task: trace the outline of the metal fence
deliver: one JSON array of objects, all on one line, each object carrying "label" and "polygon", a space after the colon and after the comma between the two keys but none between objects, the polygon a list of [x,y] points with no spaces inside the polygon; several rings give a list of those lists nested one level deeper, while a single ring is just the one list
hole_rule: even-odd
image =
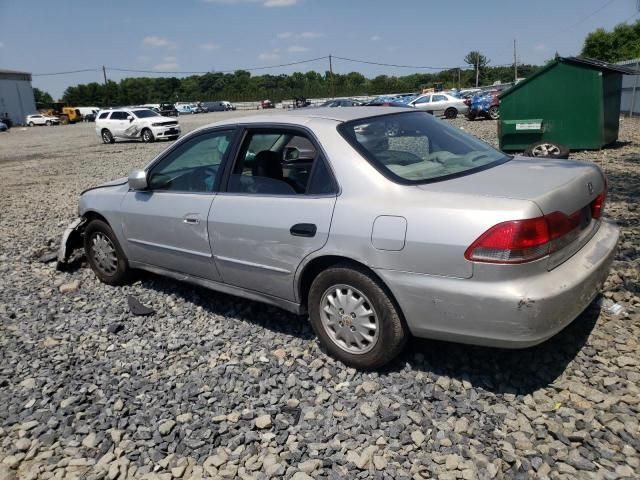
[{"label": "metal fence", "polygon": [[[640,74],[635,75],[623,75],[621,99],[621,113],[628,116],[640,116]],[[640,71],[640,59],[636,59],[632,60],[617,62],[620,65]]]}]

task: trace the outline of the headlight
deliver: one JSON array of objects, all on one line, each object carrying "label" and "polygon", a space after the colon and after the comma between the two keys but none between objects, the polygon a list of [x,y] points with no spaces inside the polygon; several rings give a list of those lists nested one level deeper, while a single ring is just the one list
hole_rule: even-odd
[{"label": "headlight", "polygon": [[151,126],[158,127],[163,125],[160,123],[152,123]]}]

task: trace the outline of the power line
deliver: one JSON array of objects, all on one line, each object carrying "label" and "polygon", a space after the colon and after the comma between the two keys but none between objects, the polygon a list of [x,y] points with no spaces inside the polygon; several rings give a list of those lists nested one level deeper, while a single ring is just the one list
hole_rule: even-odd
[{"label": "power line", "polygon": [[94,68],[92,69],[84,69],[69,71],[60,72],[44,73],[35,73],[31,75],[33,76],[48,76],[63,75],[80,73],[89,72],[96,72],[100,69]]},{"label": "power line", "polygon": [[392,64],[355,59],[348,58],[336,56],[334,55],[332,58],[355,63],[369,64],[373,65],[394,67],[399,68],[424,69],[437,70],[443,70],[459,68],[464,68],[459,66],[447,67],[421,66]]},{"label": "power line", "polygon": [[566,28],[548,36],[547,40],[550,38],[554,38],[560,35],[577,26],[595,15],[603,10],[615,1],[613,0],[609,0],[603,5],[599,8]]},{"label": "power line", "polygon": [[253,71],[284,67],[289,66],[313,62],[321,60],[328,59],[328,55],[320,57],[287,63],[272,65],[240,68],[236,68],[228,70],[219,70],[214,72],[206,71],[165,71],[147,70],[113,67],[105,67],[109,70],[124,72],[143,73],[166,74],[189,74],[200,75],[210,73],[232,73],[239,70]]}]

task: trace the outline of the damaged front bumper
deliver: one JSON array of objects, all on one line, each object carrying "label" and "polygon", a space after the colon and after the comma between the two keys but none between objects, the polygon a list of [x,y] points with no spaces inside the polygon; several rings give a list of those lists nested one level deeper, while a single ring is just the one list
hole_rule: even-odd
[{"label": "damaged front bumper", "polygon": [[68,225],[63,234],[58,253],[58,264],[66,264],[75,249],[81,248],[83,243],[82,236],[86,219],[81,217],[76,219],[72,223]]}]

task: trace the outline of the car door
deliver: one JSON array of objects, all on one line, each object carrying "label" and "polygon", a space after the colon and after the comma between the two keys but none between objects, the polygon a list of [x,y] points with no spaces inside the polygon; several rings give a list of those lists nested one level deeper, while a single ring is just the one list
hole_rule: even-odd
[{"label": "car door", "polygon": [[121,204],[123,230],[131,259],[136,262],[215,281],[222,280],[212,257],[207,221],[209,211],[219,183],[221,170],[235,133],[234,128],[216,131],[206,131],[178,144],[147,169],[148,189],[141,191],[128,191]]},{"label": "car door", "polygon": [[440,94],[433,94],[431,100],[431,102],[429,110],[435,113],[443,112],[449,105],[449,101],[446,95]]},{"label": "car door", "polygon": [[426,95],[416,99],[416,100],[412,102],[412,106],[418,109],[425,110],[429,110],[431,100],[431,96],[430,95]]},{"label": "car door", "polygon": [[127,118],[127,113],[123,111],[113,111],[110,116],[107,122],[108,123],[107,127],[111,132],[114,137],[122,138],[126,138],[125,131],[129,126],[129,122]]},{"label": "car door", "polygon": [[216,195],[209,217],[209,228],[215,260],[225,283],[288,300],[295,301],[294,276],[297,268],[306,256],[323,247],[327,240],[337,195],[337,187],[327,162],[317,144],[305,132],[288,128],[272,129],[248,129],[234,163],[229,165],[225,190]]}]

